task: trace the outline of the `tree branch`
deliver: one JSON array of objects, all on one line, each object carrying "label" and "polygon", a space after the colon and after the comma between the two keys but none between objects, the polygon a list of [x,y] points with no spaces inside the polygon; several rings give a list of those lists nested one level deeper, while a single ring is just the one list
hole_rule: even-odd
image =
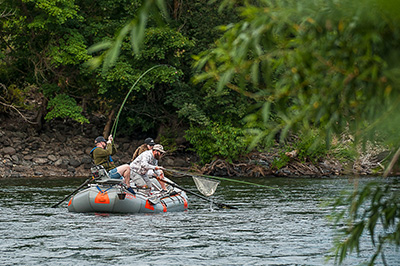
[{"label": "tree branch", "polygon": [[[0,101],[0,105],[1,103],[2,105],[12,109],[16,111],[25,121],[31,124],[38,124],[35,122],[33,122],[27,119],[16,107],[11,104],[11,105],[4,102]],[[5,85],[0,83],[0,86],[7,92],[6,86]],[[0,98],[4,99],[3,97]]]}]

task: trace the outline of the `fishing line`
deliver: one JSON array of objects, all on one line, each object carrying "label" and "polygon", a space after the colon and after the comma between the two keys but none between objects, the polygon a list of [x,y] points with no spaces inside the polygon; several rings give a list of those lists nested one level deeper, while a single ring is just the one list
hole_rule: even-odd
[{"label": "fishing line", "polygon": [[165,170],[177,173],[184,175],[196,176],[205,177],[213,179],[223,180],[227,181],[234,182],[251,185],[256,186],[277,190],[286,198],[288,198],[287,197],[281,189],[277,187],[273,187],[265,185],[258,184],[245,181],[232,179],[228,178],[212,176],[207,175],[193,174],[189,172],[181,172],[176,170],[170,169],[165,169]]}]

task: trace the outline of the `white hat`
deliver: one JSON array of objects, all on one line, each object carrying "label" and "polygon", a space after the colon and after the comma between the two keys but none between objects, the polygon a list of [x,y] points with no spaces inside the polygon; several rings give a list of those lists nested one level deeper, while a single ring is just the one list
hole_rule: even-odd
[{"label": "white hat", "polygon": [[156,150],[162,152],[160,153],[165,153],[165,152],[162,145],[158,144],[157,144],[153,146],[153,150]]}]

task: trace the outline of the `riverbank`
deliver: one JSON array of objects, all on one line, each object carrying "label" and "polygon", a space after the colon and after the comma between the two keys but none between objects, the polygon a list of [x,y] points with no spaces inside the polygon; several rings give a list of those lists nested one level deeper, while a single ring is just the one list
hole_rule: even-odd
[{"label": "riverbank", "polygon": [[[11,117],[1,117],[0,130],[0,177],[22,177],[43,176],[66,177],[81,177],[90,176],[90,169],[93,165],[90,155],[90,151],[94,146],[94,139],[101,134],[106,121],[106,117],[92,117],[90,124],[81,125],[71,121],[52,121],[47,123],[42,131],[38,133],[33,126],[25,121],[16,114]],[[144,143],[144,139],[131,139],[116,136],[115,142],[118,152],[113,158],[117,165],[129,163],[131,157],[136,148]],[[188,169],[197,160],[196,156],[191,153],[182,154],[179,150],[172,153],[167,153],[162,162],[164,166],[182,169]]]},{"label": "riverbank", "polygon": [[[90,151],[94,146],[94,139],[101,134],[105,123],[105,117],[93,117],[90,124],[80,125],[70,121],[53,121],[46,123],[44,129],[39,133],[28,123],[15,114],[9,117],[2,117],[0,125],[0,178],[11,178],[39,176],[70,177],[83,177],[90,176],[90,169],[92,165],[92,161],[89,155]],[[201,174],[220,176],[231,176],[266,177],[270,176],[287,177],[305,176],[316,177],[328,177],[344,175],[369,175],[383,173],[383,167],[381,163],[384,158],[385,151],[371,149],[355,161],[341,162],[335,158],[328,157],[316,164],[309,162],[303,162],[297,159],[295,151],[291,153],[282,154],[278,147],[267,152],[262,152],[253,153],[232,164],[222,160],[216,160],[204,166],[199,166],[199,158],[192,152],[188,152],[184,146],[180,145],[178,149],[173,152],[167,152],[160,162],[161,166],[184,170],[194,170]],[[117,136],[115,141],[118,151],[113,158],[118,165],[128,163],[135,149],[143,143],[145,139],[132,139]],[[278,156],[288,156],[290,159],[287,165],[279,169],[274,169],[273,162]]]}]

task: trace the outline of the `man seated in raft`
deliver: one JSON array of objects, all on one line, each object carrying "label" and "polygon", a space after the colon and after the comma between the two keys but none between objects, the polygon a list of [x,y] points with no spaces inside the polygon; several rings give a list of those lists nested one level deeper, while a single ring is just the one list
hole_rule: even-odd
[{"label": "man seated in raft", "polygon": [[102,165],[108,173],[109,177],[113,179],[124,179],[128,191],[134,193],[133,189],[130,186],[130,168],[128,164],[126,164],[116,167],[113,160],[112,161],[111,155],[113,155],[117,152],[113,141],[112,134],[108,138],[107,142],[104,137],[100,136],[95,139],[95,147],[91,150],[90,154],[94,161],[95,165]]},{"label": "man seated in raft", "polygon": [[[136,185],[137,186],[143,188],[152,188],[153,186],[152,182],[150,181],[150,177],[155,177],[160,180],[164,178],[164,174],[162,170],[163,168],[158,165],[158,161],[162,156],[165,152],[162,145],[158,144],[153,146],[153,149],[145,151],[138,156],[130,165],[131,173],[131,178]],[[160,181],[161,188],[166,191],[166,186],[164,182]]]}]

